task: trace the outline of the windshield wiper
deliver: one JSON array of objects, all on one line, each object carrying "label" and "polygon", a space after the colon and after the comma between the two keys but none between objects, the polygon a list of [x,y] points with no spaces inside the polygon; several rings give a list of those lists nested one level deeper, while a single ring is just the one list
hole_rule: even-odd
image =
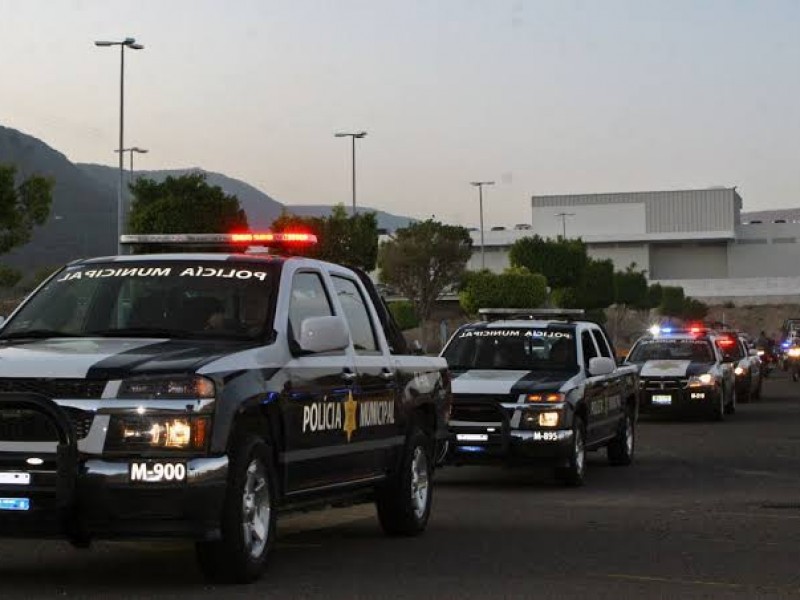
[{"label": "windshield wiper", "polygon": [[65,337],[81,337],[80,334],[71,333],[54,330],[42,329],[31,329],[29,330],[15,331],[1,336],[0,339],[10,339],[33,338],[37,339]]}]

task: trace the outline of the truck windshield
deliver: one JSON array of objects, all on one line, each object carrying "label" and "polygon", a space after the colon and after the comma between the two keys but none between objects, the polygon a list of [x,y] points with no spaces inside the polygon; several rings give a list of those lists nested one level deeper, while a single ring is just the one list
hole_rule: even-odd
[{"label": "truck windshield", "polygon": [[276,265],[228,261],[156,261],[91,263],[66,267],[48,282],[13,316],[0,333],[0,339],[36,337],[144,337],[254,339],[263,335],[267,330],[276,278]]},{"label": "truck windshield", "polygon": [[714,356],[710,343],[705,340],[675,339],[667,340],[643,340],[637,343],[631,352],[628,361],[636,363],[641,363],[651,360],[688,360],[694,362],[709,363],[714,362]]},{"label": "truck windshield", "polygon": [[574,331],[566,328],[513,328],[509,329],[465,329],[458,332],[443,353],[451,369],[456,370],[481,369],[500,370],[520,370],[577,371]]}]

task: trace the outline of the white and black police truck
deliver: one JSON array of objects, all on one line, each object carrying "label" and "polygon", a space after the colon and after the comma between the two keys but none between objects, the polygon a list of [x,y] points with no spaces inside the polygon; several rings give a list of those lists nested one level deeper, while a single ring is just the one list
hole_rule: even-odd
[{"label": "white and black police truck", "polygon": [[388,534],[411,535],[424,531],[431,509],[433,468],[446,438],[451,392],[445,359],[411,355],[385,304],[364,272],[302,257],[246,251],[251,246],[284,247],[316,241],[310,234],[244,234],[123,236],[123,241],[151,253],[77,260],[52,275],[9,316],[0,329],[0,536],[65,537],[80,547],[100,537],[180,536],[195,539],[200,570],[212,580],[246,582],[259,577],[274,545],[277,511],[375,500],[380,523]]},{"label": "white and black police truck", "polygon": [[442,352],[452,371],[453,407],[450,424],[452,436],[447,460],[454,464],[496,463],[509,464],[544,464],[555,468],[556,475],[567,484],[580,485],[584,482],[587,451],[606,447],[611,464],[628,466],[634,457],[638,390],[636,368],[617,366],[614,349],[603,327],[583,317],[583,311],[551,310],[481,309],[485,321],[465,325],[455,332]]}]

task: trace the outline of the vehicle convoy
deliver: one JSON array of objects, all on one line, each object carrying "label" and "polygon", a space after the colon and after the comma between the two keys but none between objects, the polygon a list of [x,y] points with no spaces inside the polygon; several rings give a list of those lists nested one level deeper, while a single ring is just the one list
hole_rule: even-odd
[{"label": "vehicle convoy", "polygon": [[725,362],[719,342],[723,339],[723,346],[732,340],[728,337],[722,337],[715,332],[698,326],[687,329],[654,328],[649,334],[637,340],[626,359],[626,364],[635,365],[639,371],[641,392],[640,399],[640,409],[642,413],[665,412],[690,412],[701,413],[715,420],[723,420],[725,414],[734,414],[736,407],[736,391],[734,367],[731,362]]},{"label": "vehicle convoy", "polygon": [[760,399],[765,369],[764,363],[757,350],[749,348],[739,333],[735,331],[722,331],[718,344],[722,352],[724,362],[730,362],[734,369],[737,402],[747,402]]},{"label": "vehicle convoy", "polygon": [[480,312],[489,320],[463,326],[454,333],[441,354],[447,359],[452,373],[453,403],[450,425],[452,435],[448,461],[454,464],[495,462],[511,464],[543,463],[554,467],[558,478],[570,485],[581,485],[585,478],[587,451],[606,447],[609,461],[616,465],[629,465],[634,458],[638,391],[636,368],[616,365],[614,349],[602,326],[582,318],[583,311],[495,309],[484,309]]},{"label": "vehicle convoy", "polygon": [[[256,580],[266,564],[274,542],[277,511],[375,500],[380,524],[389,535],[415,535],[425,530],[431,509],[433,472],[437,449],[444,449],[451,396],[446,362],[441,358],[410,355],[389,311],[364,273],[313,259],[245,252],[249,246],[313,241],[313,236],[296,234],[223,234],[217,235],[122,236],[127,243],[168,245],[184,252],[97,258],[72,262],[49,278],[8,317],[0,332],[0,536],[31,537],[64,536],[78,546],[103,537],[179,536],[195,539],[200,570],[212,580],[242,582]],[[220,253],[196,250],[221,245]]]}]

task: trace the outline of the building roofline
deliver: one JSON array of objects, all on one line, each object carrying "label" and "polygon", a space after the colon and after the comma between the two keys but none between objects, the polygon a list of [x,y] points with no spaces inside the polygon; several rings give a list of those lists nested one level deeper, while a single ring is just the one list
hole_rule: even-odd
[{"label": "building roofline", "polygon": [[703,188],[686,188],[666,190],[645,190],[631,191],[601,192],[582,193],[578,192],[574,193],[546,194],[533,194],[530,198],[546,198],[567,197],[582,196],[587,197],[625,195],[641,195],[685,193],[705,192],[714,191],[732,191],[738,195],[737,186],[725,187],[727,186],[714,186]]}]

